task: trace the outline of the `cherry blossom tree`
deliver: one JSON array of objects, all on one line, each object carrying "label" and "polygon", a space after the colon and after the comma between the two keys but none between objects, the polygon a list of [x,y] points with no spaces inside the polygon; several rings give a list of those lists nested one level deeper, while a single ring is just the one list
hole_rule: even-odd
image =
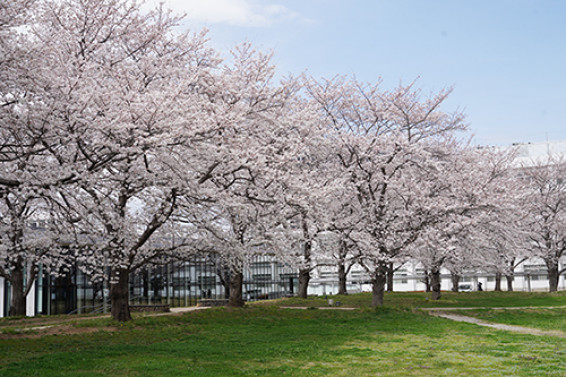
[{"label": "cherry blossom tree", "polygon": [[316,256],[315,240],[320,233],[324,232],[324,228],[317,226],[319,225],[315,218],[310,216],[309,210],[305,207],[301,207],[293,203],[289,203],[284,216],[283,215],[278,223],[278,227],[273,228],[272,241],[273,247],[286,263],[297,267],[299,271],[298,288],[298,296],[306,299],[308,291],[308,287],[311,277],[311,272],[317,267]]},{"label": "cherry blossom tree", "polygon": [[33,288],[41,267],[43,273],[50,273],[54,275],[67,272],[66,267],[69,253],[65,248],[65,227],[58,214],[58,208],[48,201],[47,197],[41,192],[33,196],[32,190],[21,189],[5,190],[0,199],[0,211],[2,215],[0,221],[0,276],[6,279],[11,285],[10,315],[19,316],[26,315],[26,297]]},{"label": "cherry blossom tree", "polygon": [[44,2],[31,28],[31,36],[42,43],[47,53],[41,60],[43,74],[52,78],[51,94],[58,101],[51,103],[54,124],[58,125],[57,143],[48,147],[66,173],[60,175],[72,177],[73,184],[62,187],[59,193],[59,203],[66,205],[75,212],[77,233],[76,246],[83,252],[78,258],[93,276],[105,266],[110,266],[110,292],[113,318],[122,321],[130,319],[128,303],[128,275],[159,255],[168,236],[159,232],[170,219],[181,196],[189,195],[185,177],[189,171],[180,164],[189,143],[206,137],[218,127],[210,120],[211,106],[207,81],[218,62],[215,53],[207,47],[205,34],[181,34],[174,30],[179,20],[161,8],[143,14],[136,3],[116,0],[98,1],[79,1]]},{"label": "cherry blossom tree", "polygon": [[24,83],[27,81],[25,72],[28,71],[28,59],[33,52],[31,45],[27,42],[22,29],[29,20],[31,10],[35,4],[36,0],[17,0],[9,1],[3,0],[0,4],[0,73],[1,80],[0,87],[0,97],[3,108],[14,104],[25,90]]},{"label": "cherry blossom tree", "polygon": [[[231,304],[237,305],[241,304],[242,267],[249,256],[255,254],[259,245],[265,245],[266,229],[276,227],[282,223],[275,219],[278,209],[289,208],[285,200],[304,176],[297,176],[297,166],[305,166],[304,160],[310,156],[307,142],[313,134],[312,112],[296,94],[298,89],[297,80],[289,77],[278,82],[274,81],[275,67],[271,62],[271,55],[256,50],[247,42],[232,49],[232,58],[223,67],[223,74],[218,78],[222,91],[218,99],[224,119],[219,120],[222,126],[215,143],[211,143],[199,160],[207,162],[199,180],[199,192],[213,202],[226,221],[224,232],[208,230],[218,240],[223,239],[222,253],[230,262],[236,286],[231,287]],[[285,248],[272,247],[269,253],[288,254],[289,250]],[[228,253],[227,245],[237,241],[239,246]],[[278,237],[271,237],[272,241]]]},{"label": "cherry blossom tree", "polygon": [[[330,212],[325,204],[329,204],[327,200],[336,198],[327,195],[334,190],[330,187],[338,182],[329,183],[325,175],[329,171],[323,168],[329,161],[325,159],[320,159],[321,155],[320,151],[301,156],[287,165],[286,179],[281,182],[281,188],[277,196],[277,203],[279,210],[272,232],[273,247],[286,263],[297,267],[299,271],[298,284],[298,296],[306,299],[312,271],[321,263],[327,263],[327,254],[320,246],[316,248],[318,242],[326,237],[330,226]],[[321,140],[320,149],[324,150],[323,144]],[[329,242],[322,242],[329,246]],[[334,249],[330,247],[325,251]]]},{"label": "cherry blossom tree", "polygon": [[[192,210],[187,215],[193,218],[189,221],[194,227],[195,233],[193,237],[196,241],[195,247],[199,252],[216,255],[223,268],[228,269],[221,278],[225,279],[228,292],[228,306],[235,307],[240,307],[244,305],[243,290],[244,267],[249,264],[253,257],[268,254],[271,250],[267,234],[266,222],[262,217],[268,216],[263,206],[256,203],[250,203],[246,197],[232,197],[229,203],[216,202],[211,206],[200,206],[198,211]],[[185,222],[189,217],[185,217]]]},{"label": "cherry blossom tree", "polygon": [[347,182],[343,182],[344,176],[341,171],[339,161],[333,153],[335,134],[331,138],[327,132],[327,138],[330,142],[330,153],[324,158],[326,165],[322,170],[327,181],[332,182],[332,185],[328,185],[325,191],[310,188],[309,193],[315,193],[317,206],[320,213],[317,217],[324,220],[323,232],[317,236],[319,260],[316,265],[326,267],[335,267],[338,275],[338,294],[347,294],[347,277],[352,268],[358,264],[360,253],[354,236],[359,225],[359,202]]},{"label": "cherry blossom tree", "polygon": [[475,252],[471,253],[472,263],[481,270],[495,274],[495,290],[500,292],[502,276],[507,278],[507,291],[513,291],[513,277],[515,268],[526,260],[530,254],[527,234],[523,231],[525,218],[522,207],[522,202],[524,198],[524,190],[517,175],[517,169],[515,165],[516,153],[514,149],[506,150],[488,149],[480,156],[482,163],[491,166],[492,171],[497,172],[489,194],[491,209],[481,217],[476,226],[471,230],[469,239],[467,241],[469,248]]},{"label": "cherry blossom tree", "polygon": [[566,250],[566,235],[565,231],[566,209],[566,163],[562,157],[548,156],[521,168],[521,177],[526,192],[522,206],[525,215],[524,230],[527,234],[533,256],[543,259],[547,267],[549,283],[549,291],[554,292],[558,290],[559,276],[565,272],[566,268],[560,268],[560,260]]},{"label": "cherry blossom tree", "polygon": [[49,148],[53,137],[49,125],[50,116],[48,80],[42,76],[39,62],[46,52],[42,45],[30,37],[28,26],[36,9],[36,1],[16,1],[0,2],[0,273],[11,285],[10,314],[15,315],[26,315],[26,297],[32,288],[40,267],[46,272],[57,273],[64,265],[65,258],[61,256],[61,241],[64,237],[54,203],[50,201],[54,186],[65,181]]},{"label": "cherry blossom tree", "polygon": [[[311,79],[306,80],[307,90],[313,101],[318,105],[322,120],[335,134],[335,154],[338,164],[352,195],[357,202],[357,228],[351,234],[360,251],[360,263],[366,268],[372,280],[374,306],[382,305],[388,266],[398,258],[417,238],[427,219],[423,216],[424,212],[419,203],[415,180],[433,151],[433,144],[442,144],[444,139],[455,130],[464,129],[463,118],[460,113],[448,114],[438,109],[451,91],[447,90],[423,99],[420,91],[414,89],[414,84],[399,87],[391,91],[381,91],[378,84],[363,84],[345,77],[337,77],[331,80],[316,81]],[[420,211],[420,216],[414,216]]]},{"label": "cherry blossom tree", "polygon": [[336,266],[338,277],[338,294],[343,295],[348,294],[347,287],[347,277],[353,267],[358,264],[359,253],[356,244],[352,239],[350,235],[355,230],[350,226],[342,227],[334,221],[330,228],[335,235],[335,244],[331,246],[322,245],[325,254],[330,256],[330,261]]},{"label": "cherry blossom tree", "polygon": [[[248,44],[236,47],[231,63],[222,66],[215,52],[206,46],[206,34],[179,33],[175,28],[179,19],[160,8],[148,13],[141,12],[136,3],[122,0],[90,1],[44,1],[29,26],[28,38],[43,48],[34,62],[40,87],[49,89],[36,103],[47,109],[35,124],[50,132],[37,138],[41,151],[49,156],[41,162],[51,176],[38,178],[38,185],[46,189],[58,188],[53,198],[58,206],[74,213],[72,220],[76,236],[74,245],[80,252],[79,259],[90,276],[101,275],[106,266],[111,266],[110,279],[113,318],[121,321],[130,319],[128,304],[128,275],[153,259],[184,245],[183,227],[172,225],[180,202],[195,203],[238,195],[254,202],[261,202],[258,173],[267,188],[279,173],[276,167],[293,156],[300,141],[305,118],[292,94],[296,91],[293,80],[285,80],[279,85],[273,85],[274,67],[270,63],[270,54],[258,53]],[[2,184],[19,186],[23,180],[3,175]]]},{"label": "cherry blossom tree", "polygon": [[[475,266],[491,273],[495,274],[495,284],[494,291],[502,291],[501,283],[504,276],[507,281],[507,291],[513,291],[513,278],[515,270],[518,266],[528,259],[530,252],[527,235],[523,232],[522,215],[519,208],[507,207],[502,206],[488,221],[477,225],[474,230],[475,234],[470,243],[469,247],[478,251],[473,256]],[[512,196],[518,192],[516,187],[515,190],[501,182],[503,187],[509,188],[505,192],[505,196]],[[499,195],[495,191],[494,196]]]},{"label": "cherry blossom tree", "polygon": [[419,241],[415,246],[415,257],[429,270],[433,299],[440,299],[440,270],[445,263],[449,263],[452,271],[457,274],[466,268],[478,267],[478,259],[485,241],[486,234],[480,234],[479,229],[486,224],[493,224],[494,219],[501,218],[510,210],[502,194],[505,193],[506,182],[512,157],[508,154],[455,145],[439,162],[437,179],[428,181],[437,184],[439,189],[429,190],[429,194],[422,197],[430,211],[427,215],[429,219],[426,229],[419,237]]}]

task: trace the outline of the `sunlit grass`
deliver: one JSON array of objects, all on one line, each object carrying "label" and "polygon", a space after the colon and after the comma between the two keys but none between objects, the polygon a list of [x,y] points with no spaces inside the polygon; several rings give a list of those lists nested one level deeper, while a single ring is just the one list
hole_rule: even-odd
[{"label": "sunlit grass", "polygon": [[[344,299],[344,305],[353,305],[356,301],[362,310],[344,311],[280,309],[276,306],[252,305],[243,309],[215,309],[188,313],[181,316],[137,317],[131,322],[121,326],[107,318],[77,321],[76,325],[101,329],[93,333],[64,336],[60,335],[21,339],[16,338],[0,339],[0,376],[299,376],[563,376],[566,369],[566,349],[564,339],[515,334],[432,317],[411,307],[415,301],[424,300],[423,294],[392,294],[389,302],[398,301],[398,307],[387,307],[376,310],[368,308],[367,295],[351,295]],[[462,294],[462,299],[456,295],[448,299],[457,302],[485,302],[489,300],[500,303],[501,299]],[[564,296],[530,297],[535,301],[562,301]],[[292,299],[281,301],[279,305],[302,302]],[[323,299],[309,299],[310,307]]]},{"label": "sunlit grass", "polygon": [[[459,293],[449,292],[442,292],[442,300],[434,301],[430,299],[431,294],[424,292],[385,292],[384,307],[407,308],[461,307],[511,307],[534,306],[540,307],[545,306],[566,306],[566,291],[552,293],[544,292],[463,292]],[[360,293],[351,295],[315,296],[304,299],[296,297],[268,302],[257,302],[253,305],[269,305],[278,304],[288,306],[317,307],[324,307],[329,306],[328,299],[332,299],[335,306],[337,302],[343,307],[369,308],[371,304],[371,293]]]}]

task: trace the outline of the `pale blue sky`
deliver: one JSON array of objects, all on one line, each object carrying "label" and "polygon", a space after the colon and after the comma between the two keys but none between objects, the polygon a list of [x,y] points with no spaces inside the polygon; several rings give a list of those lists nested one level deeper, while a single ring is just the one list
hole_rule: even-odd
[{"label": "pale blue sky", "polygon": [[227,51],[235,43],[247,40],[264,49],[273,49],[279,74],[299,73],[305,70],[315,77],[331,77],[337,74],[354,74],[362,81],[373,81],[382,76],[385,88],[393,87],[401,81],[407,83],[419,76],[418,85],[426,93],[448,86],[454,86],[454,92],[444,107],[445,111],[464,109],[476,144],[505,145],[515,142],[535,142],[566,139],[566,117],[562,114],[566,107],[566,0],[390,0],[360,1],[318,0],[168,0],[174,10],[188,12],[187,25],[194,29],[207,25],[214,46]]}]

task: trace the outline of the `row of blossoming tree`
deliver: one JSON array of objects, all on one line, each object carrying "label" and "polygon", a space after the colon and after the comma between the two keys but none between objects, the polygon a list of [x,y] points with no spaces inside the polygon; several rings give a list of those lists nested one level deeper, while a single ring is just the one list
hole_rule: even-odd
[{"label": "row of blossoming tree", "polygon": [[243,267],[251,256],[267,253],[299,268],[299,295],[306,297],[311,272],[320,264],[336,266],[344,294],[347,274],[354,263],[364,267],[372,280],[374,306],[382,305],[387,276],[408,260],[419,261],[428,271],[434,299],[440,298],[440,270],[447,267],[456,277],[466,268],[482,268],[509,277],[518,263],[530,256],[542,256],[548,267],[551,291],[558,288],[559,260],[565,248],[563,163],[557,160],[524,170],[513,164],[513,154],[469,147],[457,134],[466,129],[462,113],[447,113],[440,109],[451,90],[425,96],[412,84],[385,90],[377,83],[363,83],[350,76],[321,81],[304,75],[277,80],[272,58],[246,43],[236,46],[226,61],[208,44],[206,32],[180,32],[180,18],[161,7],[145,13],[136,2],[121,0],[1,0],[0,9],[0,275],[12,284],[11,315],[25,315],[26,297],[41,267],[50,274],[65,273],[76,261],[92,279],[109,278],[112,317],[120,321],[129,320],[128,293],[129,275],[152,262],[173,258],[185,258],[197,252],[214,254],[229,271],[230,306],[242,306]]}]

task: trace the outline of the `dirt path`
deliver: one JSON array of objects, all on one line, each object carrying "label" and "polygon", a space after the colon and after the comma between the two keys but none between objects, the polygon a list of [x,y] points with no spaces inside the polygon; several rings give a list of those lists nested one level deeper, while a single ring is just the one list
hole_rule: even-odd
[{"label": "dirt path", "polygon": [[[452,314],[446,313],[437,309],[427,309],[430,315],[431,315],[455,321],[475,324],[481,326],[507,331],[540,336],[554,336],[566,339],[566,333],[561,331],[550,331],[512,325],[488,322],[472,317],[456,314]],[[450,310],[466,310],[463,308],[450,308]]]},{"label": "dirt path", "polygon": [[[68,317],[53,319],[28,317],[21,320],[17,320],[0,325],[0,339],[4,338],[25,337],[36,337],[53,334],[73,334],[93,332],[100,330],[99,328],[79,327],[72,326],[73,324],[80,321],[104,318],[110,318],[109,314],[106,315],[75,317],[70,316]],[[170,309],[170,312],[145,313],[142,317],[153,317],[169,315],[179,315],[186,312],[208,309],[208,307],[176,307]],[[100,329],[111,331],[116,330],[117,326],[108,326]]]},{"label": "dirt path", "polygon": [[[481,326],[507,331],[540,336],[554,336],[566,339],[566,332],[558,331],[559,330],[552,331],[542,330],[534,328],[496,323],[484,321],[477,318],[456,314],[450,314],[445,312],[449,311],[472,310],[478,309],[509,310],[531,309],[535,308],[540,309],[548,309],[565,308],[565,306],[556,306],[554,307],[506,307],[496,308],[488,307],[480,308],[476,307],[464,308],[420,308],[420,310],[427,312],[431,315],[459,322],[463,322],[475,324]],[[336,307],[320,307],[316,309],[343,310],[355,310],[358,308]],[[308,309],[308,307],[281,307],[281,309]]]},{"label": "dirt path", "polygon": [[311,309],[330,310],[335,310],[350,311],[357,310],[360,308],[342,307],[309,307],[281,306],[280,309],[295,309],[304,310]]},{"label": "dirt path", "polygon": [[419,308],[419,310],[426,311],[444,312],[449,311],[476,310],[481,310],[485,309],[492,310],[515,310],[538,309],[565,309],[566,306],[524,306],[520,307],[439,307],[423,308]]}]

